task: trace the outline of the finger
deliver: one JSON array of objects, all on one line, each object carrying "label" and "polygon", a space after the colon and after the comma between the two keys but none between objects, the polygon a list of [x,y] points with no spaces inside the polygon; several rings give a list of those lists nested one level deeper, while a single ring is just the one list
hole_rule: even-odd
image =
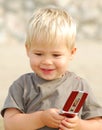
[{"label": "finger", "polygon": [[71,130],[71,128],[69,128],[62,124],[60,124],[59,129],[60,130]]},{"label": "finger", "polygon": [[68,128],[69,128],[69,129],[74,127],[74,124],[66,121],[64,119],[61,123],[62,125]]},{"label": "finger", "polygon": [[65,121],[72,123],[75,123],[78,119],[76,115],[74,118],[65,118]]},{"label": "finger", "polygon": [[50,126],[54,127],[55,128],[59,128],[60,123],[61,125],[61,120],[52,119],[54,120],[50,121]]}]

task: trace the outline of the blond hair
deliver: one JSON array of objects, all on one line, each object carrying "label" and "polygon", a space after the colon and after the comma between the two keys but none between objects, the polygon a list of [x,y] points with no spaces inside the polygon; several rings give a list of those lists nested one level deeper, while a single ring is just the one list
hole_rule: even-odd
[{"label": "blond hair", "polygon": [[[58,44],[65,43],[69,49],[71,49],[73,48],[75,44],[76,30],[76,25],[73,20],[71,16],[68,13],[68,12],[63,9],[56,7],[44,7],[46,8],[41,8],[36,10],[29,21],[28,24],[27,30],[26,45],[29,47],[39,44],[44,44],[45,46],[54,45]],[[62,41],[64,42],[60,42],[60,40]]]}]

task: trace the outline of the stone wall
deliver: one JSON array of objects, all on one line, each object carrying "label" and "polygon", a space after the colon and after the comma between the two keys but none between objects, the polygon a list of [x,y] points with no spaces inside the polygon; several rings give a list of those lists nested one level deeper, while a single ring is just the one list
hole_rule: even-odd
[{"label": "stone wall", "polygon": [[7,42],[9,43],[15,40],[15,41],[20,42],[24,42],[25,36],[25,29],[26,23],[29,18],[36,7],[43,6],[51,4],[51,5],[55,5],[65,7],[68,11],[73,17],[76,20],[77,24],[77,38],[82,40],[83,39],[98,40],[102,40],[102,0],[95,0],[91,1],[87,0],[64,0],[0,0],[0,44],[3,43]]}]

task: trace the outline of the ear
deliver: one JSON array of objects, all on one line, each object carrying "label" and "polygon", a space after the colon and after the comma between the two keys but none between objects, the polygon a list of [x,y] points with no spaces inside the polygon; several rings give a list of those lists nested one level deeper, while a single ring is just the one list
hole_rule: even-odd
[{"label": "ear", "polygon": [[77,48],[75,46],[71,51],[71,55],[70,59],[72,60],[76,52]]},{"label": "ear", "polygon": [[74,47],[71,51],[71,53],[73,56],[76,52],[77,48]]},{"label": "ear", "polygon": [[30,50],[27,44],[25,44],[26,52],[26,53],[29,58],[29,54]]}]

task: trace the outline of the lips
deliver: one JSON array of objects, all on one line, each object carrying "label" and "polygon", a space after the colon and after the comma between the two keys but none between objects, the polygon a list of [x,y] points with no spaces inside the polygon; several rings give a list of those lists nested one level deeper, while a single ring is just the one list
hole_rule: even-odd
[{"label": "lips", "polygon": [[55,70],[53,69],[49,69],[41,68],[41,71],[45,74],[49,74],[53,72]]}]

